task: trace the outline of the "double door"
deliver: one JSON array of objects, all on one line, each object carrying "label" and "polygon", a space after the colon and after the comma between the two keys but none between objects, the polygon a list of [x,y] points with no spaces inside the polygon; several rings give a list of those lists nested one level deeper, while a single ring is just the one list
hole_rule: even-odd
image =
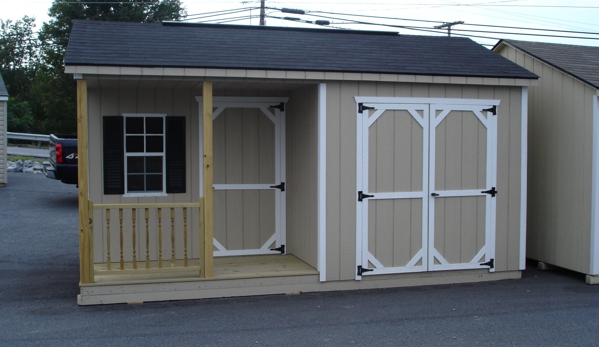
[{"label": "double door", "polygon": [[494,270],[495,239],[497,140],[497,100],[384,98],[357,97],[358,110],[357,211],[357,278],[367,275],[483,268]]}]

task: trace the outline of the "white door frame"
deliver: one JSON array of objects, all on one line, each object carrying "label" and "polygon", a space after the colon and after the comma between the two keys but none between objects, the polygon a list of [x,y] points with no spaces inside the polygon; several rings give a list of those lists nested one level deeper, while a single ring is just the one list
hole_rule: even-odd
[{"label": "white door frame", "polygon": [[[275,189],[275,232],[259,249],[237,250],[228,250],[214,237],[213,241],[215,247],[214,256],[233,256],[267,254],[278,254],[269,248],[274,242],[277,248],[286,245],[286,191],[274,187],[286,181],[285,138],[285,105],[288,100],[288,97],[213,97],[213,121],[227,108],[257,108],[273,122],[275,127],[275,182],[264,184],[213,184],[213,190],[256,190]],[[203,125],[200,121],[199,126],[199,148],[200,182],[203,182],[203,155],[203,143],[202,139]],[[195,98],[199,104],[199,109],[201,114],[203,99],[200,95]],[[200,197],[204,197],[203,184],[200,184]],[[283,105],[282,109],[274,108],[274,113],[270,111],[275,106]]]},{"label": "white door frame", "polygon": [[[496,201],[492,196],[477,190],[469,191],[434,191],[435,137],[436,127],[450,111],[472,111],[488,130],[487,141],[487,188],[496,187],[497,155],[497,122],[496,111],[500,100],[420,98],[367,97],[355,97],[357,108],[357,191],[369,195],[368,182],[368,129],[385,110],[407,110],[423,128],[423,184],[426,185],[423,192],[387,193],[378,193],[356,204],[357,231],[356,236],[356,265],[358,269],[356,279],[360,280],[362,275],[369,275],[414,272],[481,268],[480,260],[484,257],[485,262],[495,258],[495,224]],[[423,233],[422,248],[406,266],[386,268],[371,255],[368,249],[368,200],[403,198],[423,198]],[[485,245],[470,263],[449,264],[434,247],[434,199],[451,196],[486,196],[485,237]],[[366,272],[361,271],[370,263],[376,267]],[[369,115],[368,106],[376,110],[372,117]],[[420,118],[416,110],[426,110]],[[437,118],[436,114],[437,110],[443,111]],[[483,110],[487,110],[487,118],[482,114]],[[494,266],[490,266],[489,270],[494,272]],[[440,263],[435,265],[435,258]],[[436,197],[430,194],[436,192]]]}]

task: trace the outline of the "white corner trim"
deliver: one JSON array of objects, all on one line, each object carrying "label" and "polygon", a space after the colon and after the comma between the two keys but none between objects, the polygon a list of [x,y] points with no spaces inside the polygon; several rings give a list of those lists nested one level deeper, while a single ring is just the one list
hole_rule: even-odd
[{"label": "white corner trim", "polygon": [[591,207],[590,254],[590,266],[589,270],[591,275],[599,275],[599,191],[599,96],[593,96],[593,133],[592,156],[592,186]]},{"label": "white corner trim", "polygon": [[521,199],[520,203],[521,207],[520,216],[520,245],[519,268],[521,270],[525,270],[526,264],[526,239],[527,217],[527,185],[528,145],[528,87],[522,87],[521,130]]},{"label": "white corner trim", "polygon": [[317,219],[318,239],[318,250],[317,259],[320,282],[326,282],[326,246],[327,242],[326,227],[326,165],[326,155],[327,145],[326,126],[327,118],[326,109],[327,103],[326,96],[326,83],[320,83],[318,91],[318,196],[317,203],[318,215]]}]

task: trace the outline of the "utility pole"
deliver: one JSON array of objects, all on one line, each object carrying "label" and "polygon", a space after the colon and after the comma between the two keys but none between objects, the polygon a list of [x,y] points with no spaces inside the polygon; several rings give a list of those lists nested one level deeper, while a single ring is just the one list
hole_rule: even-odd
[{"label": "utility pole", "polygon": [[259,25],[261,26],[265,26],[265,0],[261,0],[260,17],[260,21]]},{"label": "utility pole", "polygon": [[438,29],[447,28],[448,37],[452,36],[451,35],[451,27],[460,24],[464,24],[464,22],[462,21],[458,21],[450,23],[445,23],[441,25],[436,26],[433,28]]}]

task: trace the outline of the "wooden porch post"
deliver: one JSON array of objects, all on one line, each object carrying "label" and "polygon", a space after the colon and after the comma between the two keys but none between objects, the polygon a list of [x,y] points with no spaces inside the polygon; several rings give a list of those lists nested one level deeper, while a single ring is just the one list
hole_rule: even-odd
[{"label": "wooden porch post", "polygon": [[79,237],[80,259],[80,284],[93,283],[93,261],[91,258],[92,251],[90,248],[89,229],[88,192],[88,150],[87,132],[88,128],[87,124],[87,81],[83,79],[79,76],[77,80],[77,127],[78,149],[78,174],[79,214]]},{"label": "wooden porch post", "polygon": [[203,212],[204,231],[201,235],[200,240],[200,256],[201,260],[200,269],[200,274],[202,278],[209,278],[214,277],[213,262],[213,167],[213,135],[212,86],[212,82],[203,81],[203,86],[203,181],[204,194],[203,201]]}]

